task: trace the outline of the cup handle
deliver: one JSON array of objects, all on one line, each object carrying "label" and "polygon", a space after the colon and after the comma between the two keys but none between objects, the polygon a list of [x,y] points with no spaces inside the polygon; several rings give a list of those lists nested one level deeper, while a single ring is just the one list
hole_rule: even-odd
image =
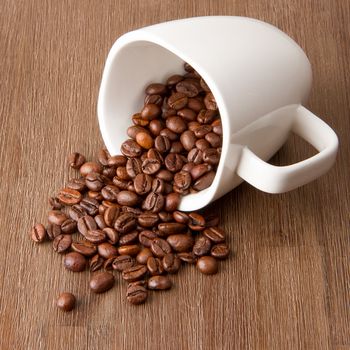
[{"label": "cup handle", "polygon": [[338,139],[334,131],[324,122],[307,109],[301,105],[296,108],[296,115],[292,127],[292,131],[314,146],[320,152],[309,158],[294,164],[286,166],[276,166],[269,164],[261,159],[256,155],[247,147],[243,148],[237,170],[237,174],[243,179],[255,187],[263,191],[270,193],[281,193],[289,191],[310,182],[328,171],[335,161],[338,147]]}]

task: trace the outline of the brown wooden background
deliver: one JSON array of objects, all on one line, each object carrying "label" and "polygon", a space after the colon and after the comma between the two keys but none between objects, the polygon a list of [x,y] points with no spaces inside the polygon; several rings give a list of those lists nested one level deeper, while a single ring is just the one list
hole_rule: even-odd
[{"label": "brown wooden background", "polygon": [[[244,0],[160,1],[0,0],[0,199],[0,349],[286,349],[350,349],[350,225],[349,186],[350,152],[349,142],[350,60],[350,0]],[[27,238],[28,228],[36,221],[45,220],[48,196],[54,193],[74,173],[66,167],[66,154],[75,149],[91,157],[102,144],[96,117],[96,102],[102,70],[108,50],[119,35],[135,28],[167,20],[193,16],[218,14],[251,16],[270,22],[288,33],[304,48],[313,65],[314,83],[308,106],[334,128],[340,137],[341,146],[336,166],[324,177],[302,188],[283,195],[270,195],[260,192],[245,184],[216,203],[212,210],[221,215],[223,224],[229,233],[235,256],[221,265],[219,274],[212,277],[201,276],[194,268],[185,268],[174,278],[175,286],[170,292],[155,294],[145,306],[132,307],[124,302],[125,286],[119,279],[116,287],[102,296],[91,295],[88,288],[88,273],[72,274],[63,269],[61,256],[54,254],[49,244],[35,245]],[[311,148],[298,140],[292,138],[273,160],[277,164],[287,164],[312,154]],[[74,313],[62,314],[53,305],[53,298],[64,289],[77,293],[79,304]]]}]

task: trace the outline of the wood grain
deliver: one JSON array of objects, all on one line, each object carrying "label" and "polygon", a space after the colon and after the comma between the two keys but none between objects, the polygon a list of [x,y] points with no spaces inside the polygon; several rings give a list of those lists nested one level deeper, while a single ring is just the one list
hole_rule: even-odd
[{"label": "wood grain", "polygon": [[[0,180],[1,205],[0,212],[0,349],[322,349],[350,349],[350,224],[349,185],[350,151],[349,143],[350,59],[350,0],[297,0],[293,1],[245,0],[118,1],[82,0],[2,0],[0,4],[0,97]],[[96,103],[102,70],[108,50],[119,35],[135,28],[167,20],[193,16],[218,14],[256,17],[276,25],[293,37],[306,51],[313,65],[314,83],[308,107],[334,128],[339,135],[341,146],[336,166],[325,176],[310,184],[287,194],[275,195],[264,194],[244,184],[211,207],[220,216],[235,252],[234,256],[220,266],[220,273],[212,277],[201,276],[194,268],[185,268],[174,278],[175,286],[170,292],[155,294],[146,305],[133,308],[124,302],[125,287],[120,280],[112,291],[103,295],[91,295],[88,289],[88,273],[73,274],[63,270],[62,257],[53,253],[49,244],[35,245],[27,238],[28,228],[36,221],[46,221],[47,199],[74,174],[66,167],[66,154],[76,149],[91,158],[102,144],[96,117]],[[311,148],[293,137],[272,161],[276,164],[287,164],[312,154]],[[79,297],[79,305],[72,314],[64,314],[56,310],[52,300],[62,290],[70,290]]]}]

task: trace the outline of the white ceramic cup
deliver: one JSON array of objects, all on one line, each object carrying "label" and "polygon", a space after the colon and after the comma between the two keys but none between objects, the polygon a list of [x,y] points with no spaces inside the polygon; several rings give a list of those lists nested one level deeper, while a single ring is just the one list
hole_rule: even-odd
[{"label": "white ceramic cup", "polygon": [[[118,154],[122,143],[126,138],[126,131],[131,122],[131,116],[142,107],[144,89],[150,82],[162,82],[170,75],[183,72],[183,61],[188,62],[204,79],[213,93],[218,104],[223,126],[223,139],[221,159],[212,186],[202,191],[182,197],[179,209],[186,211],[199,209],[230,191],[244,180],[262,191],[273,193],[280,193],[291,190],[313,180],[328,171],[335,161],[338,145],[337,136],[331,128],[302,105],[306,101],[311,87],[312,75],[310,63],[302,49],[287,35],[272,25],[251,18],[224,16],[190,18],[162,23],[126,33],[117,40],[109,52],[103,74],[98,101],[98,115],[101,132],[106,146],[111,154]],[[274,166],[264,162],[274,155],[287,139],[291,130],[319,150],[317,154],[303,161],[287,166]]]}]

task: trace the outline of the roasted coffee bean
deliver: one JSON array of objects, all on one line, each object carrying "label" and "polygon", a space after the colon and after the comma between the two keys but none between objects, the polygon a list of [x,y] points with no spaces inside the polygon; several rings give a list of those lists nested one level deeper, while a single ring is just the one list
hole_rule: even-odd
[{"label": "roasted coffee bean", "polygon": [[204,163],[202,164],[198,164],[193,167],[190,173],[193,180],[196,180],[208,172],[212,169],[212,166],[208,164]]},{"label": "roasted coffee bean", "polygon": [[223,134],[222,129],[222,124],[220,119],[216,119],[218,120],[213,121],[211,125],[212,127],[213,132],[216,134],[221,136]]},{"label": "roasted coffee bean", "polygon": [[149,124],[149,129],[153,136],[159,136],[161,131],[165,126],[163,122],[163,121],[156,119],[154,120],[152,120]]},{"label": "roasted coffee bean", "polygon": [[160,233],[160,235],[165,236],[167,236],[175,234],[184,232],[186,229],[186,225],[176,222],[169,222],[167,223],[161,223],[158,225],[158,229]]},{"label": "roasted coffee bean", "polygon": [[104,179],[103,175],[96,173],[91,173],[87,174],[85,179],[86,183],[86,185],[90,190],[95,191],[100,191],[104,185]]},{"label": "roasted coffee bean", "polygon": [[69,218],[64,221],[61,226],[61,229],[64,234],[71,234],[75,232],[77,228],[77,224],[74,220]]},{"label": "roasted coffee bean", "polygon": [[178,134],[174,132],[167,128],[163,128],[165,129],[161,130],[160,135],[161,136],[167,137],[170,141],[174,141],[178,140],[179,136]]},{"label": "roasted coffee bean", "polygon": [[95,199],[89,198],[85,198],[80,202],[80,206],[90,215],[93,216],[98,214],[98,212],[99,202]]},{"label": "roasted coffee bean", "polygon": [[186,106],[188,102],[188,98],[185,93],[180,92],[176,92],[169,97],[167,102],[168,102],[169,107],[173,109],[178,110],[182,109]]},{"label": "roasted coffee bean", "polygon": [[188,122],[190,121],[194,121],[196,119],[197,115],[192,109],[188,108],[183,108],[177,112],[177,115],[184,119],[184,120]]},{"label": "roasted coffee bean", "polygon": [[181,264],[181,260],[175,255],[173,253],[169,253],[164,256],[162,260],[162,264],[165,271],[169,273],[177,273],[180,268]]},{"label": "roasted coffee bean", "polygon": [[203,109],[198,113],[197,117],[197,121],[202,124],[208,124],[212,122],[216,116],[217,114],[217,112],[212,110]]},{"label": "roasted coffee bean", "polygon": [[189,98],[188,101],[188,108],[189,108],[194,111],[198,113],[199,112],[203,109],[205,108],[205,106],[203,102],[200,98]]},{"label": "roasted coffee bean", "polygon": [[100,149],[97,155],[98,160],[101,165],[103,166],[107,166],[108,164],[108,160],[110,156],[110,155],[107,149],[103,148],[101,149]]},{"label": "roasted coffee bean", "polygon": [[159,275],[163,273],[164,272],[164,268],[162,264],[162,261],[158,258],[152,256],[148,258],[147,263],[147,268],[151,275]]},{"label": "roasted coffee bean", "polygon": [[152,178],[150,175],[144,174],[139,174],[135,177],[134,182],[134,187],[137,194],[143,195],[148,193],[149,192],[150,192],[152,184]]},{"label": "roasted coffee bean", "polygon": [[87,192],[88,197],[94,199],[98,201],[102,201],[103,199],[103,197],[100,192],[94,191],[90,191],[92,190],[88,191],[88,194]]},{"label": "roasted coffee bean", "polygon": [[146,89],[145,90],[146,94],[151,95],[155,94],[162,95],[166,93],[167,92],[167,88],[166,85],[158,83],[153,83],[149,85],[148,85]]},{"label": "roasted coffee bean", "polygon": [[56,237],[62,233],[61,228],[61,226],[49,223],[47,226],[46,231],[47,235],[50,240],[52,240]]},{"label": "roasted coffee bean", "polygon": [[106,240],[106,235],[103,231],[99,229],[94,229],[96,230],[90,230],[85,233],[84,237],[89,241],[96,244],[101,243]]},{"label": "roasted coffee bean", "polygon": [[224,230],[218,227],[209,227],[211,228],[206,228],[203,233],[203,234],[213,242],[216,243],[221,243],[225,241],[225,234]]},{"label": "roasted coffee bean", "polygon": [[207,140],[205,139],[198,139],[195,143],[195,147],[199,149],[203,152],[206,149],[211,147],[211,146]]},{"label": "roasted coffee bean", "polygon": [[58,225],[60,226],[67,218],[66,214],[65,213],[58,210],[50,210],[48,214],[48,219],[49,223],[53,224]]},{"label": "roasted coffee bean", "polygon": [[116,174],[119,179],[125,180],[129,180],[132,178],[129,175],[125,166],[119,166],[116,170]]},{"label": "roasted coffee bean", "polygon": [[194,134],[193,131],[189,130],[187,130],[183,132],[180,137],[180,141],[186,151],[190,151],[195,145],[195,143],[197,139]]},{"label": "roasted coffee bean", "polygon": [[170,150],[171,144],[171,143],[168,137],[159,135],[160,136],[157,136],[154,142],[154,145],[157,151],[161,153],[164,153]]},{"label": "roasted coffee bean", "polygon": [[62,208],[63,207],[58,198],[56,197],[50,197],[49,200],[49,204],[52,208],[53,209],[58,210]]},{"label": "roasted coffee bean", "polygon": [[61,293],[58,298],[56,303],[57,307],[65,312],[69,312],[73,310],[75,308],[76,300],[75,296],[71,293],[66,292],[62,293]]},{"label": "roasted coffee bean", "polygon": [[86,264],[87,262],[85,258],[82,254],[75,252],[71,252],[67,254],[66,254],[64,258],[64,264],[65,268],[73,272],[80,272],[84,270],[85,270]]},{"label": "roasted coffee bean", "polygon": [[168,276],[152,276],[148,281],[148,289],[155,290],[166,290],[171,288],[172,284],[172,283]]},{"label": "roasted coffee bean", "polygon": [[81,175],[85,177],[86,176],[91,173],[101,173],[102,171],[102,167],[98,163],[92,162],[86,162],[80,167],[80,171]]},{"label": "roasted coffee bean", "polygon": [[184,94],[188,97],[193,97],[197,96],[202,89],[198,81],[194,79],[186,79],[176,84],[176,91]]},{"label": "roasted coffee bean", "polygon": [[126,234],[121,237],[120,236],[119,243],[121,245],[128,245],[136,241],[138,237],[138,233],[137,229]]},{"label": "roasted coffee bean", "polygon": [[211,147],[215,147],[216,148],[221,146],[222,142],[222,138],[220,136],[213,132],[209,132],[209,133],[205,135],[205,140],[206,140],[210,143]]},{"label": "roasted coffee bean", "polygon": [[198,236],[193,247],[193,253],[198,256],[202,256],[208,254],[211,248],[211,241],[205,236],[201,236],[203,235],[199,236]]},{"label": "roasted coffee bean", "polygon": [[156,104],[146,104],[141,111],[141,117],[144,119],[149,121],[154,119],[158,117],[161,113],[161,108]]},{"label": "roasted coffee bean", "polygon": [[212,183],[215,177],[215,172],[213,171],[209,171],[204,175],[197,179],[192,186],[194,190],[200,191],[204,189],[209,187]]},{"label": "roasted coffee bean", "polygon": [[184,190],[188,189],[190,187],[192,180],[190,173],[186,171],[183,170],[175,174],[174,179],[174,185],[176,185],[178,189]]},{"label": "roasted coffee bean", "polygon": [[172,181],[174,176],[173,173],[168,170],[164,169],[161,169],[156,175],[156,177],[163,180],[167,182],[171,182]]},{"label": "roasted coffee bean", "polygon": [[197,128],[201,126],[201,124],[197,121],[191,121],[193,122],[189,122],[187,126],[188,126],[188,129],[194,132]]},{"label": "roasted coffee bean", "polygon": [[111,271],[109,270],[113,270],[113,266],[112,265],[114,261],[115,257],[116,256],[114,256],[110,258],[105,260],[103,264],[103,268],[106,270]]},{"label": "roasted coffee bean", "polygon": [[141,147],[145,149],[149,149],[153,147],[154,140],[153,139],[151,135],[147,132],[138,132],[136,136],[136,141]]},{"label": "roasted coffee bean", "polygon": [[163,102],[163,97],[161,95],[157,94],[154,94],[150,95],[146,95],[144,99],[144,105],[151,104],[155,104],[159,106],[162,106]]},{"label": "roasted coffee bean", "polygon": [[218,164],[220,159],[220,156],[216,148],[209,148],[203,151],[203,161],[209,164],[214,165]]},{"label": "roasted coffee bean", "polygon": [[66,186],[66,187],[71,189],[74,190],[81,192],[85,190],[86,188],[85,180],[82,176],[81,178],[74,178],[69,180]]},{"label": "roasted coffee bean", "polygon": [[158,222],[159,220],[159,216],[155,213],[149,213],[145,212],[147,213],[142,213],[142,214],[138,216],[138,224],[143,227],[148,228],[155,226]]},{"label": "roasted coffee bean", "polygon": [[195,264],[197,262],[197,258],[194,254],[193,252],[184,252],[177,254],[177,255],[181,261],[191,264]]},{"label": "roasted coffee bean", "polygon": [[183,160],[179,154],[173,153],[169,153],[165,158],[165,165],[168,170],[172,172],[178,172],[182,167],[184,163]]},{"label": "roasted coffee bean", "polygon": [[172,153],[181,153],[185,150],[184,149],[181,143],[182,142],[177,141],[173,141],[170,149],[169,152]]},{"label": "roasted coffee bean", "polygon": [[111,273],[107,272],[100,272],[96,273],[91,277],[89,285],[91,290],[95,293],[102,293],[107,291],[113,287],[115,282],[115,278],[114,277]]},{"label": "roasted coffee bean", "polygon": [[136,226],[137,222],[134,214],[129,212],[128,212],[121,214],[115,222],[114,228],[119,232],[122,234],[125,234],[133,230]]},{"label": "roasted coffee bean", "polygon": [[116,168],[120,166],[125,166],[127,161],[127,158],[125,156],[121,155],[114,155],[116,156],[111,156],[108,160],[108,166]]},{"label": "roasted coffee bean", "polygon": [[142,148],[141,147],[138,143],[133,140],[129,139],[124,142],[121,147],[121,151],[123,154],[124,155],[128,157],[136,157],[140,156],[142,152]]},{"label": "roasted coffee bean", "polygon": [[142,172],[149,175],[155,174],[161,167],[161,166],[160,162],[156,159],[148,158],[149,159],[145,159],[142,164]]},{"label": "roasted coffee bean", "polygon": [[165,198],[165,210],[169,212],[175,211],[178,207],[181,199],[179,194],[174,192],[167,194],[167,196]]},{"label": "roasted coffee bean", "polygon": [[32,240],[37,243],[40,243],[44,241],[46,236],[46,230],[43,224],[37,223],[32,227],[30,235]]},{"label": "roasted coffee bean", "polygon": [[175,133],[179,134],[185,131],[186,129],[186,124],[183,119],[179,116],[171,116],[166,119],[166,125],[168,129]]},{"label": "roasted coffee bean", "polygon": [[103,187],[101,191],[101,192],[103,199],[113,202],[116,202],[119,191],[118,187],[117,187],[113,185],[108,185],[104,187]]},{"label": "roasted coffee bean", "polygon": [[180,253],[182,252],[186,252],[192,249],[194,242],[193,237],[187,234],[172,234],[174,235],[170,235],[167,237],[167,241],[173,250]]},{"label": "roasted coffee bean", "polygon": [[141,113],[137,113],[132,116],[132,120],[135,125],[138,125],[143,127],[148,125],[149,124],[149,120],[143,119],[141,115]]},{"label": "roasted coffee bean", "polygon": [[169,222],[173,221],[173,218],[172,213],[164,211],[162,211],[158,213],[158,215],[161,221],[164,222]]},{"label": "roasted coffee bean", "polygon": [[171,252],[171,248],[168,242],[160,238],[156,238],[152,240],[151,247],[150,247],[153,254],[158,257],[162,257],[167,254]]},{"label": "roasted coffee bean", "polygon": [[164,180],[158,178],[154,178],[152,182],[152,192],[159,193],[163,193],[165,189],[165,184]]},{"label": "roasted coffee bean", "polygon": [[174,86],[179,82],[183,80],[185,78],[181,75],[177,74],[171,76],[167,79],[166,84],[168,87],[169,88],[173,87]]},{"label": "roasted coffee bean", "polygon": [[71,245],[71,247],[74,251],[79,253],[87,257],[93,256],[97,251],[97,246],[87,241],[81,241],[79,242],[73,242]]},{"label": "roasted coffee bean", "polygon": [[119,205],[133,206],[137,204],[139,200],[139,198],[137,194],[133,192],[129,191],[120,191],[117,195],[117,200]]},{"label": "roasted coffee bean", "polygon": [[119,189],[126,190],[128,187],[132,182],[129,180],[125,180],[118,178],[120,177],[115,176],[114,178],[113,176],[113,182]]},{"label": "roasted coffee bean", "polygon": [[129,177],[131,178],[135,178],[137,175],[142,173],[142,161],[138,158],[129,158],[126,165],[126,171]]},{"label": "roasted coffee bean", "polygon": [[182,168],[182,170],[190,173],[193,168],[195,165],[194,163],[190,162],[188,163],[186,163]]},{"label": "roasted coffee bean", "polygon": [[149,230],[145,230],[145,231],[140,232],[139,237],[139,242],[144,246],[149,248],[150,246],[151,248],[151,244],[154,238],[158,237],[157,236],[155,232]]},{"label": "roasted coffee bean", "polygon": [[64,234],[66,235],[58,235],[53,241],[53,247],[54,251],[58,253],[62,253],[66,251],[70,248],[72,242],[72,238],[71,235]]},{"label": "roasted coffee bean", "polygon": [[131,139],[136,140],[136,136],[139,132],[143,132],[147,133],[147,131],[144,127],[137,125],[132,125],[134,126],[130,126],[127,130],[127,134]]},{"label": "roasted coffee bean", "polygon": [[197,262],[197,267],[201,273],[209,275],[218,273],[218,264],[216,259],[211,256],[203,256],[199,258]]},{"label": "roasted coffee bean", "polygon": [[126,255],[122,255],[115,258],[112,265],[113,269],[118,271],[121,272],[124,270],[129,268],[135,265],[135,259],[130,256]]},{"label": "roasted coffee bean", "polygon": [[142,279],[147,272],[147,270],[146,266],[142,265],[136,265],[134,266],[133,266],[123,270],[122,273],[122,278],[126,281],[131,282],[136,281]]},{"label": "roasted coffee bean", "polygon": [[120,246],[118,249],[119,256],[120,255],[124,255],[135,256],[140,252],[140,248],[138,245],[134,244],[132,245],[128,245]]},{"label": "roasted coffee bean", "polygon": [[164,160],[160,152],[154,148],[150,148],[152,149],[148,150],[147,154],[147,158],[151,159],[155,159],[159,161],[161,163],[165,162],[164,161]]},{"label": "roasted coffee bean", "polygon": [[228,256],[230,252],[229,247],[224,243],[219,243],[221,244],[217,244],[212,247],[210,252],[213,257],[217,259],[226,259]]},{"label": "roasted coffee bean", "polygon": [[78,219],[77,226],[78,230],[81,234],[85,236],[88,231],[97,229],[97,226],[95,221],[93,217],[89,215],[86,215]]},{"label": "roasted coffee bean", "polygon": [[103,200],[102,202],[102,206],[103,205],[107,208],[114,207],[116,207],[120,208],[119,204],[106,200]]},{"label": "roasted coffee bean", "polygon": [[121,211],[119,207],[114,206],[106,209],[104,213],[104,220],[107,226],[112,227],[114,227],[116,221],[120,215],[120,211]]},{"label": "roasted coffee bean", "polygon": [[138,254],[136,257],[136,261],[140,264],[146,265],[147,263],[148,258],[154,256],[149,248],[143,248]]},{"label": "roasted coffee bean", "polygon": [[73,152],[75,153],[71,153],[68,158],[68,162],[71,168],[72,167],[74,169],[79,169],[85,162],[85,157],[81,154],[77,152]]},{"label": "roasted coffee bean", "polygon": [[151,211],[154,213],[157,213],[162,210],[165,200],[164,202],[164,197],[160,194],[154,192],[150,192],[152,193],[149,193],[145,200],[143,202],[142,207],[144,210]]},{"label": "roasted coffee bean", "polygon": [[197,231],[201,231],[205,229],[205,220],[203,216],[198,213],[194,212],[188,214],[189,216],[190,221],[189,221],[188,225],[191,230]]},{"label": "roasted coffee bean", "polygon": [[190,189],[182,189],[178,187],[175,185],[173,185],[173,191],[183,196],[184,196],[190,193]]},{"label": "roasted coffee bean", "polygon": [[107,241],[108,242],[112,244],[116,244],[119,240],[119,234],[115,229],[110,227],[107,227],[103,229],[104,234],[105,233]]},{"label": "roasted coffee bean", "polygon": [[184,66],[184,70],[187,72],[194,72],[194,68],[189,64],[186,62],[182,65]]},{"label": "roasted coffee bean", "polygon": [[195,164],[196,165],[202,163],[203,159],[203,152],[197,148],[193,148],[188,154],[187,156],[188,162],[191,162]]},{"label": "roasted coffee bean", "polygon": [[100,204],[99,207],[99,214],[103,216],[107,208],[108,207],[106,207],[102,204]]},{"label": "roasted coffee bean", "polygon": [[127,292],[126,297],[128,302],[134,305],[138,305],[144,303],[146,300],[148,296],[148,291],[143,286],[135,285],[129,285],[127,289]]},{"label": "roasted coffee bean", "polygon": [[194,130],[194,133],[197,138],[204,138],[206,134],[207,134],[212,131],[212,126],[207,124],[202,124]]},{"label": "roasted coffee bean", "polygon": [[167,105],[164,105],[164,102],[167,101],[166,97],[163,101],[162,114],[162,118],[165,119],[171,116],[176,115],[176,109],[169,108]]},{"label": "roasted coffee bean", "polygon": [[97,248],[98,252],[99,255],[104,258],[107,259],[111,258],[116,256],[118,252],[116,246],[115,248],[112,244],[105,242],[100,244],[99,244]]},{"label": "roasted coffee bean", "polygon": [[204,100],[205,105],[208,110],[211,110],[216,111],[218,109],[217,104],[215,98],[211,92],[208,92],[205,97]]},{"label": "roasted coffee bean", "polygon": [[125,213],[131,213],[135,215],[135,217],[139,216],[143,211],[139,208],[135,207],[123,206],[122,208],[122,212]]},{"label": "roasted coffee bean", "polygon": [[173,218],[174,218],[176,222],[183,224],[187,224],[189,222],[189,218],[188,214],[187,214],[183,212],[178,211],[174,211],[173,214]]},{"label": "roasted coffee bean", "polygon": [[209,92],[211,91],[210,89],[204,80],[201,78],[200,80],[200,84],[202,88],[205,92]]},{"label": "roasted coffee bean", "polygon": [[101,215],[99,214],[95,216],[94,219],[96,223],[98,228],[101,229],[103,229],[107,227],[106,222],[105,224],[104,217]]},{"label": "roasted coffee bean", "polygon": [[104,264],[104,259],[97,254],[93,256],[90,261],[90,271],[93,272],[97,271],[97,270],[101,269]]}]

